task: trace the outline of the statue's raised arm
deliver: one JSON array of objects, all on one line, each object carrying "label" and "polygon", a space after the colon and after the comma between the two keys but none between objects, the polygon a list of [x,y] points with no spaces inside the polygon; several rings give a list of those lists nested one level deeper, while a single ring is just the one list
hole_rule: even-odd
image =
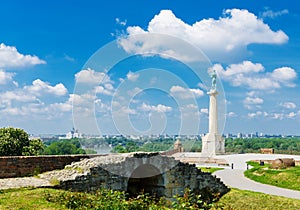
[{"label": "statue's raised arm", "polygon": [[216,81],[217,75],[215,70],[213,70],[210,76],[211,76],[212,79],[211,90],[214,91],[216,90]]}]

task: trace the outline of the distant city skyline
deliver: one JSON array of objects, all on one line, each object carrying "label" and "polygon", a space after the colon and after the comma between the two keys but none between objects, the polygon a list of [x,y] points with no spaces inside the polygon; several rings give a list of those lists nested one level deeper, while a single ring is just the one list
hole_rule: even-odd
[{"label": "distant city skyline", "polygon": [[[34,2],[30,3],[19,0],[12,2],[1,2],[0,22],[2,27],[0,38],[0,127],[19,127],[32,134],[65,134],[74,126],[80,132],[88,134],[118,134],[129,125],[135,127],[138,134],[193,134],[208,133],[208,100],[207,89],[210,84],[208,63],[210,68],[215,69],[218,75],[217,87],[220,92],[220,115],[221,133],[257,133],[292,135],[300,135],[300,60],[300,29],[298,25],[300,21],[300,9],[293,1],[277,2],[264,0],[260,1],[212,1],[206,2],[192,1],[184,2],[163,0],[158,2],[132,0],[121,2],[105,2],[92,0],[82,1],[68,1]],[[142,55],[127,57],[108,70],[106,65],[116,56],[114,51],[94,66],[88,60],[98,50],[116,40],[123,51]],[[188,64],[200,63],[205,60],[201,76],[195,76]],[[129,38],[139,34],[154,35],[159,33],[165,35],[154,37],[150,40],[136,40]],[[95,116],[95,127],[90,124],[87,116]],[[171,50],[167,48],[170,41],[174,41]],[[94,89],[91,93],[85,90],[90,86]],[[156,56],[144,56],[150,52]],[[73,119],[74,110],[78,118]],[[194,48],[204,55],[195,53]],[[175,37],[169,39],[163,36]],[[188,43],[193,47],[187,48]]]}]

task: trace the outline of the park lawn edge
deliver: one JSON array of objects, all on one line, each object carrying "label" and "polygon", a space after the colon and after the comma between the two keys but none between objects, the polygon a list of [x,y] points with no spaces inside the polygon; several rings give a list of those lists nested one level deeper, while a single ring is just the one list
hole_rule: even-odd
[{"label": "park lawn edge", "polygon": [[271,165],[269,164],[265,164],[264,166],[260,166],[258,162],[249,161],[246,163],[252,166],[252,168],[245,171],[244,172],[245,177],[246,177],[254,181],[264,184],[266,184],[278,187],[288,189],[300,191],[300,166],[291,167],[286,169],[269,169],[267,168]]}]

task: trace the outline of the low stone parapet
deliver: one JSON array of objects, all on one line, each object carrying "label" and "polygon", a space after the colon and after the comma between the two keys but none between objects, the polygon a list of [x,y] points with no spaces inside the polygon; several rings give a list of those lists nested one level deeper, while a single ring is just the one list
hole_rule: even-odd
[{"label": "low stone parapet", "polygon": [[0,178],[8,178],[21,177],[28,176],[44,172],[59,169],[63,169],[67,165],[73,163],[71,162],[76,162],[86,158],[92,158],[90,157],[101,156],[99,155],[49,155],[45,156],[0,156]]}]

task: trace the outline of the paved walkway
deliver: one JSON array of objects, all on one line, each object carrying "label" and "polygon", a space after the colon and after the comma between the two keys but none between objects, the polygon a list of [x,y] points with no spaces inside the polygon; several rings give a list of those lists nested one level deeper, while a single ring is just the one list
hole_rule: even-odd
[{"label": "paved walkway", "polygon": [[51,186],[51,184],[46,180],[33,177],[24,177],[22,178],[8,178],[0,179],[0,189],[20,188],[23,187],[42,187]]},{"label": "paved walkway", "polygon": [[225,170],[216,171],[214,174],[218,177],[227,185],[231,187],[246,190],[265,193],[268,194],[282,196],[292,198],[300,199],[300,191],[291,190],[277,187],[256,182],[249,179],[244,176],[244,170],[246,170],[247,166],[246,162],[250,160],[269,160],[279,158],[293,158],[296,160],[300,160],[300,156],[290,155],[284,155],[274,154],[270,155],[264,154],[237,154],[235,155],[227,155],[217,156],[217,158],[221,158],[227,160],[230,165],[233,163],[234,170],[229,167],[225,168]]}]

